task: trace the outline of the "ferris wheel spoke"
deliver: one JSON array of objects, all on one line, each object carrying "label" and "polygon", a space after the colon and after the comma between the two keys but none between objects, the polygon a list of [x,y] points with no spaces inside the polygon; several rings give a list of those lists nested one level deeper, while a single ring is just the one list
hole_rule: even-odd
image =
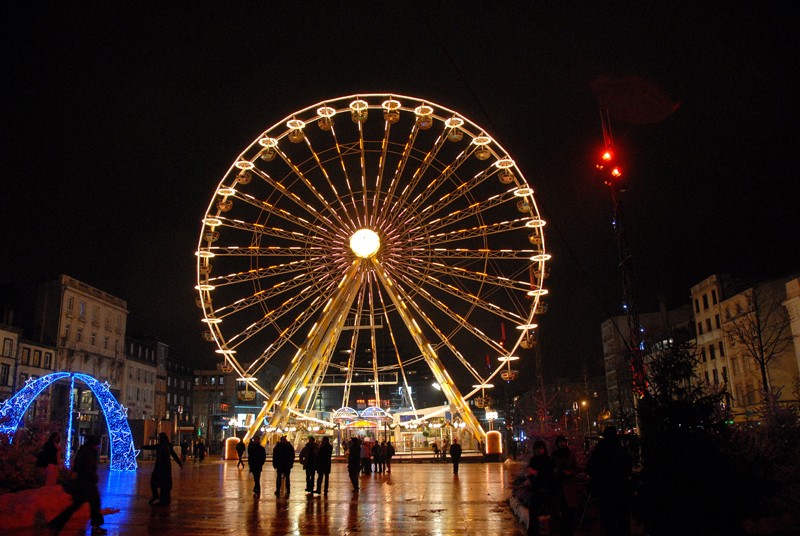
[{"label": "ferris wheel spoke", "polygon": [[[474,295],[466,293],[450,285],[443,284],[432,278],[424,278],[427,285],[437,288],[459,299],[460,303],[481,309],[491,313],[500,318],[516,324],[522,324],[527,323],[527,319],[521,315],[494,304],[481,299]],[[441,300],[433,296],[424,285],[417,284],[404,274],[397,276],[398,278],[442,312],[447,315],[458,324],[470,330],[485,342],[495,344],[489,339],[469,322],[468,318],[456,312]]]},{"label": "ferris wheel spoke", "polygon": [[[461,363],[472,375],[476,379],[481,380],[482,378],[480,374],[468,359],[452,345],[451,338],[441,331],[436,324],[424,310],[420,306],[419,302],[412,299],[406,290],[401,286],[396,287],[398,293],[405,300],[436,336],[440,342],[435,346],[439,347],[446,346]],[[443,310],[444,313],[463,325],[463,327],[470,331],[490,347],[503,349],[500,346],[464,319],[449,310]],[[437,305],[435,300],[430,303]]]},{"label": "ferris wheel spoke", "polygon": [[438,216],[429,212],[423,214],[424,218],[420,221],[416,222],[418,225],[409,229],[409,232],[415,234],[429,234],[434,232],[438,229],[444,229],[458,222],[481,215],[498,206],[509,203],[516,197],[512,191],[492,196],[483,201],[473,203],[465,209],[454,211],[444,216]]},{"label": "ferris wheel spoke", "polygon": [[[300,209],[313,218],[318,218],[325,223],[326,226],[331,229],[338,227],[336,223],[325,215],[319,212],[316,208],[305,201],[295,192],[284,185],[283,182],[273,179],[269,173],[257,167],[255,167],[251,170],[276,192],[292,202],[293,206]],[[338,220],[334,212],[334,220]]]},{"label": "ferris wheel spoke", "polygon": [[474,271],[460,266],[447,265],[440,262],[435,262],[420,258],[409,258],[405,264],[409,269],[421,276],[417,267],[425,266],[425,272],[432,272],[458,280],[468,280],[483,284],[521,292],[527,292],[531,287],[530,282],[524,281],[516,281],[506,277],[483,272]]},{"label": "ferris wheel spoke", "polygon": [[474,238],[483,238],[488,235],[504,233],[515,230],[525,229],[528,218],[522,218],[509,221],[498,222],[484,225],[479,225],[469,228],[464,228],[437,233],[426,237],[421,235],[410,237],[409,244],[413,245],[417,242],[423,242],[427,247],[442,245],[453,245],[454,241],[463,240]]},{"label": "ferris wheel spoke", "polygon": [[227,275],[210,277],[208,279],[208,283],[217,287],[223,287],[231,285],[293,274],[303,274],[309,271],[315,270],[324,266],[320,259],[303,259],[261,268],[252,269],[247,271],[232,273]]},{"label": "ferris wheel spoke", "polygon": [[283,316],[294,310],[307,301],[312,300],[308,309],[316,309],[320,307],[323,300],[322,296],[313,296],[311,292],[302,292],[295,297],[288,300],[277,307],[266,312],[261,319],[251,324],[228,340],[228,345],[233,349],[240,345],[262,330],[273,324],[280,331],[280,327],[277,323]]}]

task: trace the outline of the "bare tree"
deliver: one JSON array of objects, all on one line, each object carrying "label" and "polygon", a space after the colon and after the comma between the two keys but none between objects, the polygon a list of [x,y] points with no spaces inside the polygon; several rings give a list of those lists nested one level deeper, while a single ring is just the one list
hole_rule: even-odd
[{"label": "bare tree", "polygon": [[725,320],[724,331],[733,343],[740,344],[744,347],[743,357],[754,361],[758,366],[761,373],[763,393],[771,393],[769,374],[770,363],[783,353],[793,343],[788,313],[782,303],[784,297],[782,280],[755,286],[741,293],[742,299],[731,306],[727,306],[724,311]]}]

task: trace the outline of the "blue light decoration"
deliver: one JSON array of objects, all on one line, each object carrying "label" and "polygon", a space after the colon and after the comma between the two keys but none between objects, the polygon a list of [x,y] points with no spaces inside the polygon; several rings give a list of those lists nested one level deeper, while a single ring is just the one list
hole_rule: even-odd
[{"label": "blue light decoration", "polygon": [[66,468],[70,468],[72,455],[71,454],[73,430],[74,400],[74,395],[75,391],[74,387],[75,377],[71,375],[70,390],[69,392],[70,398],[68,423],[66,449],[64,459],[64,464]]},{"label": "blue light decoration", "polygon": [[[71,381],[69,418],[67,434],[67,449],[71,443],[73,428],[72,417],[74,405],[74,380],[80,380],[90,388],[103,410],[110,438],[110,469],[117,471],[135,471],[137,467],[136,458],[140,452],[134,448],[132,435],[127,419],[127,409],[119,404],[109,389],[109,384],[105,382],[101,383],[91,376],[79,373],[59,372],[36,379],[29,379],[22,389],[0,407],[0,433],[6,434],[11,442],[26,411],[35,398],[45,389],[57,381],[69,377]],[[69,451],[65,457],[65,465],[69,467]]]}]

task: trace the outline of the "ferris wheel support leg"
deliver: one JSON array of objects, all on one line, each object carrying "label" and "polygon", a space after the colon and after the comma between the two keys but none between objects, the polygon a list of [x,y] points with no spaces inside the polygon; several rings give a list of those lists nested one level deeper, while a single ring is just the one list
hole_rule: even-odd
[{"label": "ferris wheel support leg", "polygon": [[346,319],[346,313],[357,295],[359,288],[358,276],[362,268],[362,261],[355,261],[340,282],[338,289],[323,312],[322,316],[309,333],[305,341],[295,354],[292,367],[288,374],[279,381],[274,390],[271,399],[279,406],[270,420],[270,427],[285,427],[290,417],[289,407],[296,408],[302,396],[300,389],[308,386],[310,380],[321,364],[318,358],[322,350],[328,348],[336,339],[336,335],[340,333]]},{"label": "ferris wheel support leg", "polygon": [[456,408],[458,412],[477,441],[484,442],[486,434],[464,398],[449,376],[435,351],[412,317],[410,312],[404,301],[398,294],[393,283],[378,262],[373,258],[372,263],[377,275],[397,309],[433,374],[451,405]]},{"label": "ferris wheel support leg", "polygon": [[271,406],[270,402],[265,402],[262,408],[256,417],[253,423],[249,428],[245,436],[241,441],[247,441],[257,433],[267,414]]}]

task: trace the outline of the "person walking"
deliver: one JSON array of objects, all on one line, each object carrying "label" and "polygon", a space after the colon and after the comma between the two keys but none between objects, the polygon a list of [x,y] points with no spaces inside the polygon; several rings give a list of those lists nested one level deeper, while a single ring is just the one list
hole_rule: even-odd
[{"label": "person walking", "polygon": [[254,481],[253,493],[259,496],[261,492],[260,479],[263,466],[266,460],[266,451],[260,442],[260,435],[255,433],[248,446],[248,463],[250,471],[253,475]]},{"label": "person walking", "polygon": [[566,437],[558,436],[555,443],[556,447],[551,455],[555,461],[555,477],[556,481],[555,502],[558,513],[558,519],[561,536],[572,536],[575,530],[575,523],[578,504],[578,482],[576,476],[579,468],[576,456],[570,449]]},{"label": "person walking", "polygon": [[453,438],[453,442],[450,446],[449,451],[450,455],[453,465],[453,474],[458,475],[459,466],[462,453],[462,448],[459,443],[457,438]]},{"label": "person walking", "polygon": [[48,527],[54,535],[60,532],[72,516],[84,503],[88,502],[90,506],[90,517],[92,529],[92,534],[107,534],[107,529],[103,528],[104,519],[100,509],[101,501],[97,483],[98,479],[97,470],[100,438],[94,435],[90,435],[86,439],[84,444],[79,448],[72,465],[72,470],[76,476],[72,486],[72,503],[57,516],[48,523]]},{"label": "person walking", "polygon": [[246,448],[245,444],[243,439],[240,439],[235,448],[238,456],[237,468],[244,469],[245,465],[243,458]]},{"label": "person walking", "polygon": [[301,451],[299,455],[299,461],[306,473],[306,486],[305,490],[310,496],[314,491],[314,481],[316,473],[316,465],[318,448],[314,436],[309,436],[306,444]]},{"label": "person walking", "polygon": [[196,461],[200,460],[200,462],[204,461],[206,455],[207,449],[207,447],[203,439],[201,438],[198,443],[197,448],[197,457]]},{"label": "person walking", "polygon": [[594,449],[587,463],[587,472],[590,478],[588,485],[590,495],[597,500],[598,513],[606,536],[630,536],[631,532],[630,526],[631,520],[629,488],[632,469],[632,462],[630,454],[621,444],[615,426],[607,426],[604,431],[603,436]]},{"label": "person walking", "polygon": [[[317,481],[315,493],[320,494],[322,490],[326,496],[327,495],[329,486],[329,477],[331,470],[333,447],[330,442],[328,436],[322,437],[318,452],[316,471],[317,471]],[[324,492],[323,489],[323,482],[324,484]]]},{"label": "person walking", "polygon": [[277,472],[275,496],[279,496],[281,491],[282,483],[285,479],[286,496],[290,495],[290,474],[294,463],[295,451],[293,446],[287,441],[287,437],[283,435],[273,448],[273,459],[272,463]]},{"label": "person walking", "polygon": [[187,458],[189,449],[189,442],[185,438],[181,441],[180,445],[181,453],[181,461],[182,463],[186,463]]},{"label": "person walking", "polygon": [[44,486],[52,486],[57,484],[59,468],[62,463],[61,433],[56,431],[50,434],[47,440],[43,445],[37,457],[36,466],[45,469],[45,479]]},{"label": "person walking", "polygon": [[347,460],[347,468],[350,480],[352,484],[354,493],[359,493],[359,472],[362,466],[361,455],[361,441],[356,437],[352,437],[349,444]]},{"label": "person walking", "polygon": [[554,496],[555,484],[555,460],[547,454],[547,448],[544,441],[539,440],[534,443],[533,449],[534,453],[528,464],[528,481],[531,494],[529,509],[529,521],[527,535],[532,536],[540,536],[540,517],[543,513],[554,514],[555,510]]},{"label": "person walking", "polygon": [[171,468],[171,459],[175,460],[179,467],[183,465],[180,459],[174,451],[173,446],[165,432],[161,432],[158,437],[158,443],[155,445],[144,445],[139,448],[142,450],[156,450],[156,459],[150,482],[152,496],[148,503],[152,505],[166,506],[170,504],[171,500],[172,479]]},{"label": "person walking", "polygon": [[391,474],[391,463],[392,459],[395,454],[395,448],[389,440],[386,446],[386,457],[385,459],[387,471],[388,474]]}]

